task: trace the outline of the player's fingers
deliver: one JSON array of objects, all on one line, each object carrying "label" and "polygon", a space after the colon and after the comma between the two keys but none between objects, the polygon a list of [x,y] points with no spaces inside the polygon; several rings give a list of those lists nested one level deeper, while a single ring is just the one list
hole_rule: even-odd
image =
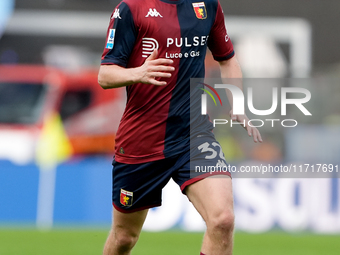
[{"label": "player's fingers", "polygon": [[252,127],[251,127],[248,125],[247,124],[246,129],[249,137],[253,136],[252,135]]},{"label": "player's fingers", "polygon": [[256,143],[258,142],[257,137],[255,130],[255,128],[251,127],[248,125],[247,128],[247,130],[249,137],[253,137],[253,141]]},{"label": "player's fingers", "polygon": [[151,54],[146,60],[147,61],[149,61],[157,59],[158,54],[158,50],[156,49],[154,49],[154,50]]},{"label": "player's fingers", "polygon": [[237,116],[232,113],[230,113],[230,117],[234,122],[237,118]]},{"label": "player's fingers", "polygon": [[154,65],[171,65],[173,64],[173,60],[164,58],[160,58],[152,60],[151,64],[152,63]]},{"label": "player's fingers", "polygon": [[258,141],[261,143],[263,142],[262,137],[258,129],[256,129],[256,133]]},{"label": "player's fingers", "polygon": [[153,66],[149,67],[149,71],[162,72],[171,72],[175,70],[175,68],[171,66],[157,65],[158,66]]},{"label": "player's fingers", "polygon": [[257,128],[252,128],[253,138],[255,143],[260,142],[262,142],[262,139],[260,134]]},{"label": "player's fingers", "polygon": [[256,144],[258,141],[258,137],[256,131],[256,130],[254,127],[252,130],[253,139]]},{"label": "player's fingers", "polygon": [[152,72],[148,74],[152,77],[170,78],[171,77],[171,73],[163,72]]},{"label": "player's fingers", "polygon": [[149,84],[158,86],[162,86],[167,85],[167,82],[165,81],[159,81],[153,78],[150,78],[148,82]]}]

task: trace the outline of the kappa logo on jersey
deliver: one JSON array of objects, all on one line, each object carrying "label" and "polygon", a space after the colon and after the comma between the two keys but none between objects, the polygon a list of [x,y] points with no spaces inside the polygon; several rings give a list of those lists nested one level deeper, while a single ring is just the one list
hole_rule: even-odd
[{"label": "kappa logo on jersey", "polygon": [[110,29],[109,31],[109,35],[107,41],[106,48],[108,49],[112,49],[114,45],[115,29]]},{"label": "kappa logo on jersey", "polygon": [[114,13],[112,14],[111,19],[118,19],[116,18],[121,19],[120,14],[120,10],[119,9],[115,9]]},{"label": "kappa logo on jersey", "polygon": [[120,203],[124,206],[132,206],[133,200],[133,192],[130,192],[123,189],[121,189],[120,194]]},{"label": "kappa logo on jersey", "polygon": [[196,16],[199,19],[206,19],[207,17],[207,13],[206,9],[205,4],[204,2],[200,2],[196,3],[192,3]]},{"label": "kappa logo on jersey", "polygon": [[148,14],[144,17],[159,17],[163,18],[163,16],[154,8],[155,9],[150,8]]},{"label": "kappa logo on jersey", "polygon": [[159,46],[158,41],[153,38],[143,38],[142,41],[142,57],[148,57],[156,48],[157,50]]}]

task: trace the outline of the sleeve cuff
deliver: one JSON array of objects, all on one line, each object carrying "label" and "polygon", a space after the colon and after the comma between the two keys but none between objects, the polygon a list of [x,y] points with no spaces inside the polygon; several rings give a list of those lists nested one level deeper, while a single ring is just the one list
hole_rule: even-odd
[{"label": "sleeve cuff", "polygon": [[118,65],[125,68],[126,67],[126,63],[124,61],[117,59],[102,59],[101,61],[101,65]]},{"label": "sleeve cuff", "polygon": [[225,56],[219,57],[221,56],[213,56],[214,60],[218,61],[222,61],[227,60],[233,57],[235,54],[234,49],[231,53]]}]

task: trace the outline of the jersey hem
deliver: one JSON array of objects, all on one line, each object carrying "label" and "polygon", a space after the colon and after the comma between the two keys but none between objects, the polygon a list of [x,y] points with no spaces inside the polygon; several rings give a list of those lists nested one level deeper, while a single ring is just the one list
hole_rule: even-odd
[{"label": "jersey hem", "polygon": [[120,162],[118,163],[131,164],[140,164],[155,161],[160,160],[165,158],[164,153],[163,155],[153,156],[155,155],[150,156],[132,157],[122,157],[121,155],[115,154],[115,161]]},{"label": "jersey hem", "polygon": [[160,160],[172,157],[183,153],[189,150],[187,146],[184,146],[179,149],[173,150],[166,152],[165,154],[163,150],[161,153],[152,154],[152,155],[132,156],[128,156],[116,153],[115,154],[115,160],[120,163],[129,164],[139,164]]}]

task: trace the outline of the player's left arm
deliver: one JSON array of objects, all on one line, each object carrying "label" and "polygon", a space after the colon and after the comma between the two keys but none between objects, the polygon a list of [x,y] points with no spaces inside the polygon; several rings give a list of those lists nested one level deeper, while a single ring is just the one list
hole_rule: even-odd
[{"label": "player's left arm", "polygon": [[[234,85],[238,87],[243,91],[242,77],[242,72],[236,56],[234,55],[233,57],[227,60],[219,61],[220,68],[222,81],[227,84],[228,83],[227,79],[233,79],[233,85]],[[245,126],[241,125],[247,130],[249,136],[252,136],[255,143],[260,142],[262,142],[262,138],[260,133],[258,129],[255,127],[250,126],[248,122],[249,118],[244,114],[245,115],[237,115],[233,114],[233,110],[229,112],[230,116],[233,121],[237,121],[241,123],[245,123]],[[233,99],[232,95],[229,90],[226,89],[227,97],[232,108],[233,105]]]},{"label": "player's left arm", "polygon": [[[243,92],[242,77],[242,72],[239,64],[235,55],[233,45],[225,27],[225,23],[223,11],[221,6],[219,0],[216,0],[216,14],[214,22],[209,35],[208,46],[212,53],[215,60],[219,62],[220,66],[222,81],[226,84],[231,82],[227,79],[233,79],[232,84],[238,86]],[[230,116],[233,121],[237,121],[241,123],[243,127],[248,131],[248,135],[253,137],[254,142],[262,142],[262,139],[260,133],[257,128],[250,126],[248,122],[249,120],[246,115],[237,115],[233,114],[233,110],[230,111]],[[233,107],[233,99],[231,94],[229,90],[226,90],[230,105]]]}]

